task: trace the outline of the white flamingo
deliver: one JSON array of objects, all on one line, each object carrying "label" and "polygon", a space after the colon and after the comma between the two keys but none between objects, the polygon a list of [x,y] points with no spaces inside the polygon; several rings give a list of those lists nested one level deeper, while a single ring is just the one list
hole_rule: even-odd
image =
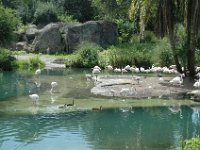
[{"label": "white flamingo", "polygon": [[130,67],[131,69],[130,65],[128,65],[124,67],[125,70],[130,71]]},{"label": "white flamingo", "polygon": [[51,82],[51,86],[50,93],[53,93],[54,88],[58,85],[58,83],[54,81],[55,82]]},{"label": "white flamingo", "polygon": [[95,75],[96,79],[94,80],[97,81],[97,77],[99,73],[100,75],[101,70],[100,72],[100,69],[96,68],[93,68],[92,74]]},{"label": "white flamingo", "polygon": [[28,96],[32,99],[32,100],[34,104],[38,104],[37,103],[39,100],[39,95],[37,94],[32,94]]},{"label": "white flamingo", "polygon": [[196,88],[200,87],[200,79],[194,83],[193,86]]},{"label": "white flamingo", "polygon": [[40,67],[35,71],[35,75],[38,76],[41,74],[40,63],[38,66]]},{"label": "white flamingo", "polygon": [[184,75],[182,74],[179,76],[177,76],[173,78],[173,79],[169,81],[171,84],[177,84],[181,85],[183,83],[183,79]]},{"label": "white flamingo", "polygon": [[113,69],[114,68],[110,65],[109,65],[105,67],[109,70],[107,71],[112,71]]}]

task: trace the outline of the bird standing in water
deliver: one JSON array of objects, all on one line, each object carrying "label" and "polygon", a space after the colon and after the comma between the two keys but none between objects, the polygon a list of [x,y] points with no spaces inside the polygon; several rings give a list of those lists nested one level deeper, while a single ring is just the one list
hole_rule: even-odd
[{"label": "bird standing in water", "polygon": [[58,83],[54,81],[55,82],[51,82],[51,86],[50,93],[53,93],[54,89],[58,84]]},{"label": "bird standing in water", "polygon": [[35,105],[36,105],[39,100],[39,95],[37,94],[33,94],[29,95],[29,96],[32,100]]}]

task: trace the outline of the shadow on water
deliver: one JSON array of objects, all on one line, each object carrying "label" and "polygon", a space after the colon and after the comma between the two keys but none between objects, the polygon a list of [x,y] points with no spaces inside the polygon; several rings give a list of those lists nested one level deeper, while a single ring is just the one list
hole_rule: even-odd
[{"label": "shadow on water", "polygon": [[[63,149],[63,146],[68,148],[77,149],[80,147],[87,149],[104,149],[108,150],[115,149],[149,149],[160,150],[168,149],[171,147],[175,147],[179,146],[180,142],[186,138],[190,138],[200,133],[200,122],[199,117],[193,109],[186,107],[181,107],[181,118],[179,112],[171,112],[171,110],[166,107],[155,107],[154,109],[150,108],[115,109],[105,109],[100,112],[84,111],[80,111],[68,113],[52,114],[29,115],[16,117],[10,116],[4,116],[0,117],[0,147],[2,150],[7,149],[13,149],[17,147],[21,150],[26,149],[44,149],[50,145],[55,149]],[[81,140],[77,139],[81,137]],[[74,142],[77,144],[72,144]]]}]

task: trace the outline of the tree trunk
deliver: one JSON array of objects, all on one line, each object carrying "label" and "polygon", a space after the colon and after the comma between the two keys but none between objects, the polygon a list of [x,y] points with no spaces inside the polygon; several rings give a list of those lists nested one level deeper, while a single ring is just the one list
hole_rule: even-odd
[{"label": "tree trunk", "polygon": [[200,15],[200,4],[198,0],[188,0],[187,15],[187,55],[188,65],[189,75],[190,77],[194,77],[196,72],[195,71],[195,51],[197,43],[198,27]]},{"label": "tree trunk", "polygon": [[165,12],[166,22],[168,30],[169,36],[171,47],[173,54],[174,59],[177,69],[178,72],[182,73],[182,69],[180,64],[179,61],[178,56],[176,52],[175,42],[174,31],[173,15],[172,10],[173,12],[173,4],[172,0],[166,0],[164,1],[165,5],[164,3],[165,8]]}]

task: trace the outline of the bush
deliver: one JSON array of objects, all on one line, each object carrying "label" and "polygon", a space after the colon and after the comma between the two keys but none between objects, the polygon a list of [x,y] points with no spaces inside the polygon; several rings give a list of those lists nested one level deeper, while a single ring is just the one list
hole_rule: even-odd
[{"label": "bush", "polygon": [[98,65],[99,57],[98,55],[99,53],[102,49],[102,48],[94,43],[88,42],[84,42],[82,43],[78,46],[76,54],[77,58],[75,59],[77,59],[76,66],[79,67],[85,67],[87,68],[92,67],[96,65]]},{"label": "bush", "polygon": [[132,33],[133,35],[135,29],[133,23],[128,22],[128,21],[125,22],[121,19],[120,19],[116,20],[116,21],[118,29],[118,42],[121,43],[129,42],[132,36]]},{"label": "bush", "polygon": [[0,5],[0,45],[2,45],[6,43],[6,42],[12,38],[12,33],[16,28],[17,26],[20,22],[20,20],[12,10],[8,8],[4,8],[4,7]]},{"label": "bush", "polygon": [[66,15],[62,15],[58,16],[59,21],[69,23],[74,23],[79,22],[77,20],[72,17],[74,16]]},{"label": "bush", "polygon": [[13,70],[17,68],[16,59],[11,53],[9,50],[4,49],[0,49],[0,70],[9,71]]},{"label": "bush", "polygon": [[153,50],[152,46],[153,46],[152,44],[136,43],[134,44],[122,44],[115,46],[113,46],[108,49],[109,53],[110,64],[117,67],[123,67],[127,65],[134,65],[138,67],[143,67],[147,68],[151,67],[152,63],[152,55],[151,55]]},{"label": "bush", "polygon": [[184,141],[183,150],[199,150],[200,148],[200,136],[198,136],[189,140]]},{"label": "bush", "polygon": [[18,4],[17,10],[21,19],[22,19],[23,24],[31,23],[33,21],[35,10],[36,12],[36,4],[37,4],[35,0],[28,0],[30,1],[26,1],[25,3],[22,2],[19,6]]},{"label": "bush", "polygon": [[153,55],[153,60],[155,65],[165,66],[169,66],[168,67],[173,64],[174,64],[173,54],[169,43],[167,39],[163,39],[161,40],[156,42],[155,45],[156,43],[155,49]]},{"label": "bush", "polygon": [[40,24],[45,25],[51,22],[57,22],[58,20],[58,11],[59,13],[57,6],[50,2],[39,2],[38,1],[37,6],[34,16],[34,20],[35,24],[38,24],[36,25]]},{"label": "bush", "polygon": [[46,64],[37,57],[33,57],[35,58],[32,58],[28,60],[18,60],[17,63],[19,67],[19,69],[24,70],[28,70],[26,69],[30,70],[34,70],[40,68],[38,67],[43,68],[45,65]]}]

